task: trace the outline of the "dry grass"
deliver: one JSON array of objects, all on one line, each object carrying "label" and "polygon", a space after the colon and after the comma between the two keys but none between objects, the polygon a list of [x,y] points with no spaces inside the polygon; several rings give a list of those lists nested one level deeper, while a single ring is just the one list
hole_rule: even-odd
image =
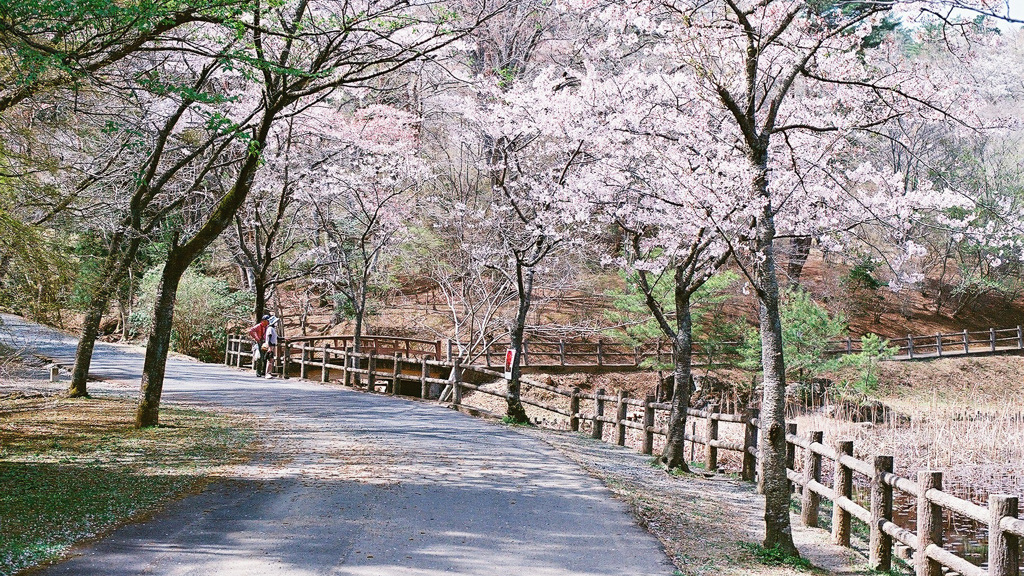
[{"label": "dry grass", "polygon": [[5,487],[0,493],[0,575],[12,574],[25,567],[60,556],[75,542],[102,534],[128,520],[150,513],[168,500],[201,487],[206,480],[225,467],[244,458],[256,432],[239,418],[166,406],[161,412],[162,427],[137,431],[132,425],[136,401],[120,398],[90,398],[76,399],[15,392],[0,396],[0,484]]},{"label": "dry grass", "polygon": [[803,415],[795,419],[802,433],[812,430],[824,430],[827,444],[838,440],[854,440],[856,454],[861,457],[877,454],[893,454],[897,472],[913,477],[917,470],[931,469],[944,471],[944,486],[962,496],[984,499],[989,492],[1024,493],[1024,406],[1020,403],[1024,392],[1024,359],[1000,357],[946,359],[912,363],[882,363],[881,388],[874,397],[898,413],[909,417],[909,421],[890,421],[883,424],[855,423],[830,418],[820,414]]}]

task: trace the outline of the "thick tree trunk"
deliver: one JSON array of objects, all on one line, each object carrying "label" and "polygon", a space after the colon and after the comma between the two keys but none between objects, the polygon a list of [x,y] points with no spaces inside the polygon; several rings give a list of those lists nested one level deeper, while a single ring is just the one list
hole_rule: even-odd
[{"label": "thick tree trunk", "polygon": [[91,301],[83,323],[82,331],[76,351],[75,361],[70,385],[67,393],[70,398],[88,397],[87,381],[93,353],[103,315],[109,300],[97,298],[98,295],[94,295]]},{"label": "thick tree trunk", "polygon": [[141,383],[141,397],[136,416],[136,427],[141,428],[159,425],[159,406],[166,366],[166,359],[169,352],[177,290],[180,279],[188,264],[175,263],[171,258],[164,269],[159,287],[154,312],[152,332],[148,339]]},{"label": "thick tree trunk", "polygon": [[86,314],[80,339],[76,351],[75,363],[68,392],[69,397],[84,397],[88,395],[87,384],[91,361],[102,318],[119,285],[130,268],[141,243],[141,237],[132,238],[124,253],[120,252],[121,236],[117,235],[111,242],[110,251],[104,264],[103,275],[91,294],[89,308]]},{"label": "thick tree trunk", "polygon": [[755,157],[755,164],[759,169],[759,175],[753,183],[755,195],[764,199],[764,206],[756,225],[756,262],[754,274],[759,290],[759,328],[762,347],[763,393],[760,413],[761,431],[759,468],[762,488],[765,499],[765,539],[763,545],[767,548],[777,548],[787,555],[799,556],[793,541],[789,513],[790,495],[786,472],[785,377],[781,320],[779,310],[779,289],[773,247],[775,235],[774,215],[767,186],[767,153]]},{"label": "thick tree trunk", "polygon": [[668,434],[661,458],[662,463],[669,469],[678,469],[689,472],[685,457],[685,430],[691,392],[692,370],[692,321],[690,307],[690,295],[680,283],[679,279],[683,271],[676,270],[677,279],[675,293],[676,318],[677,330],[673,340],[674,380],[674,391],[669,419]]},{"label": "thick tree trunk", "polygon": [[158,294],[154,317],[154,331],[149,338],[141,383],[142,398],[136,412],[136,427],[142,427],[158,425],[159,405],[170,342],[173,311],[179,280],[186,269],[231,223],[238,209],[249,193],[271,125],[277,113],[290,102],[281,99],[277,105],[265,110],[259,129],[252,139],[250,152],[240,168],[233,186],[218,203],[198,231],[186,243],[179,245],[176,234],[165,266]]},{"label": "thick tree trunk", "polygon": [[524,272],[521,265],[517,263],[518,291],[519,303],[516,317],[510,334],[511,344],[514,354],[511,373],[511,378],[508,386],[507,407],[506,416],[510,421],[518,423],[528,423],[528,417],[521,402],[521,360],[527,316],[531,305],[532,289],[535,271],[533,267],[528,267]]}]

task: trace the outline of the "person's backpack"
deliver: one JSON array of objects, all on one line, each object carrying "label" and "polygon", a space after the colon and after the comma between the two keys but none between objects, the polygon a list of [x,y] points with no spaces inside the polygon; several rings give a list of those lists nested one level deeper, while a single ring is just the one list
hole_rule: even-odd
[{"label": "person's backpack", "polygon": [[265,335],[266,330],[266,326],[261,322],[253,326],[249,329],[248,334],[254,341],[258,343],[262,343]]}]

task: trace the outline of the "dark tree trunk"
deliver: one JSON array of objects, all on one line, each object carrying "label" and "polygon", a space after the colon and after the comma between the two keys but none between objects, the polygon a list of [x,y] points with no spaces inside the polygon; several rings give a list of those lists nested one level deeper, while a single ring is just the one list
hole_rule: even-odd
[{"label": "dark tree trunk", "polygon": [[812,238],[808,236],[802,236],[791,239],[787,261],[787,275],[790,286],[794,286],[798,285],[804,267],[808,259],[812,242]]},{"label": "dark tree trunk", "polygon": [[262,280],[264,279],[256,277],[253,283],[253,287],[255,296],[255,319],[260,320],[266,312],[267,305],[266,300],[266,283]]},{"label": "dark tree trunk", "polygon": [[361,352],[362,346],[363,311],[361,307],[354,309],[355,316],[355,320],[353,336],[353,351],[358,353]]},{"label": "dark tree trunk", "polygon": [[152,332],[147,342],[145,359],[141,384],[141,397],[136,416],[136,427],[141,428],[159,425],[159,407],[166,366],[166,359],[169,352],[177,290],[180,279],[188,265],[169,260],[163,271],[155,305]]},{"label": "dark tree trunk", "polygon": [[765,539],[763,545],[767,548],[777,548],[785,554],[795,556],[799,554],[793,542],[789,511],[790,493],[786,471],[785,378],[781,319],[779,311],[779,290],[773,246],[775,236],[774,213],[767,185],[767,152],[753,154],[752,162],[759,170],[753,184],[755,196],[764,199],[764,206],[756,223],[756,239],[755,252],[758,257],[754,270],[754,278],[758,285],[759,299],[759,329],[762,347],[763,393],[760,413],[761,433],[759,466],[762,490],[765,498]]},{"label": "dark tree trunk", "polygon": [[101,299],[94,295],[91,301],[83,323],[82,331],[76,351],[75,361],[70,385],[67,396],[74,398],[88,396],[87,381],[93,352],[103,314],[108,304],[108,299]]},{"label": "dark tree trunk", "polygon": [[511,344],[514,353],[510,381],[508,386],[507,407],[506,415],[509,420],[516,423],[528,423],[528,417],[521,402],[521,360],[527,316],[531,305],[532,291],[535,272],[533,266],[527,267],[524,272],[522,264],[517,262],[517,283],[519,302],[516,317],[510,334]]},{"label": "dark tree trunk", "polygon": [[141,242],[141,237],[136,237],[131,240],[125,252],[120,252],[121,235],[119,234],[112,239],[109,253],[104,264],[103,275],[91,294],[89,306],[84,322],[81,336],[76,351],[75,363],[68,392],[69,397],[84,397],[88,395],[87,384],[91,361],[102,318],[119,285],[132,265]]},{"label": "dark tree trunk", "polygon": [[681,283],[683,270],[676,269],[675,303],[677,328],[675,336],[672,340],[673,346],[674,376],[673,395],[669,420],[668,434],[661,458],[662,463],[669,469],[678,469],[689,472],[685,457],[685,429],[691,393],[692,369],[692,321],[690,309],[690,294]]}]

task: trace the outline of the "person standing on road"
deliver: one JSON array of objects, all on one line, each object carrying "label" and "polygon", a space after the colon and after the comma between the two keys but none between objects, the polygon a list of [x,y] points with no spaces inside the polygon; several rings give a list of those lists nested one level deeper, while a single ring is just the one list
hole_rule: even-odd
[{"label": "person standing on road", "polygon": [[273,378],[273,372],[276,347],[278,343],[278,335],[276,326],[279,319],[275,316],[270,316],[262,347],[262,352],[265,362],[265,378],[269,379]]},{"label": "person standing on road", "polygon": [[260,321],[249,329],[248,333],[252,341],[252,365],[256,372],[257,377],[263,376],[266,363],[266,359],[263,347],[270,318],[270,315],[264,315]]}]

